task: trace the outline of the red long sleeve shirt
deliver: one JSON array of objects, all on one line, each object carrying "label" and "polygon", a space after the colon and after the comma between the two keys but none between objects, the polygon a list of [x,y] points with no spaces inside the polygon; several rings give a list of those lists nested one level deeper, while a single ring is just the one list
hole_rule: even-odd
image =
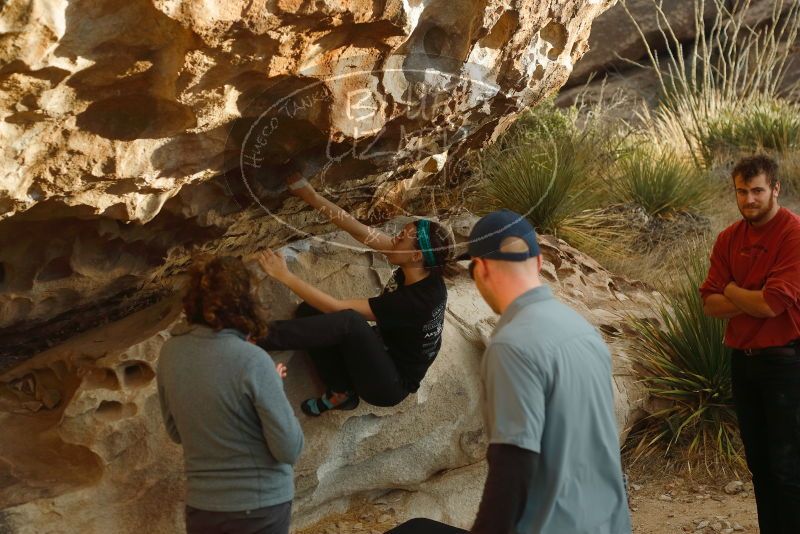
[{"label": "red long sleeve shirt", "polygon": [[723,294],[726,285],[733,280],[741,288],[751,290],[762,290],[765,301],[777,315],[773,318],[756,318],[743,313],[730,319],[725,334],[725,345],[737,349],[754,349],[785,345],[800,337],[800,217],[785,208],[781,208],[775,216],[765,225],[757,228],[742,220],[731,225],[718,236],[711,255],[711,264],[708,276],[699,289],[703,299],[714,293]]}]

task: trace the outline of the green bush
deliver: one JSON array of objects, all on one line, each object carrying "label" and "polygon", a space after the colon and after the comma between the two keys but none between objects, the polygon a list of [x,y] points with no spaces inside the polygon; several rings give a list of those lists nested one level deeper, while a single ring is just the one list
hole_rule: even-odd
[{"label": "green bush", "polygon": [[725,113],[703,125],[695,134],[706,166],[711,167],[720,155],[725,156],[731,155],[735,157],[742,152],[751,152],[759,150],[781,153],[800,147],[800,106],[778,99],[767,102],[754,104],[752,107]]},{"label": "green bush", "polygon": [[568,138],[574,138],[580,135],[576,122],[578,114],[576,108],[558,108],[555,104],[553,99],[549,99],[532,108],[526,110],[513,125],[511,134],[520,136],[527,141],[540,141],[555,138],[561,139]]},{"label": "green bush", "polygon": [[690,467],[702,465],[708,470],[733,468],[737,470],[743,467],[742,451],[737,432],[737,422],[732,403],[730,376],[730,350],[723,345],[725,323],[721,320],[708,317],[703,313],[703,305],[698,288],[706,276],[707,262],[696,251],[689,255],[683,274],[658,310],[662,325],[634,317],[629,321],[635,333],[638,351],[634,367],[657,408],[642,421],[639,428],[632,432],[626,449],[635,460],[666,449]]},{"label": "green bush", "polygon": [[502,145],[496,145],[485,152],[481,164],[488,200],[483,207],[487,210],[504,207],[525,215],[539,232],[558,236],[584,251],[611,252],[620,236],[625,233],[625,220],[603,209],[607,201],[607,193],[598,171],[608,154],[601,145],[593,142],[593,136],[587,133],[568,135],[563,131],[551,138],[544,138],[525,130],[517,130],[507,137]]},{"label": "green bush", "polygon": [[652,148],[639,147],[634,149],[620,159],[617,163],[613,180],[613,187],[620,200],[640,206],[650,215],[659,216],[678,211],[688,211],[695,212],[703,208],[710,200],[712,191],[705,179],[693,164],[684,161],[672,151],[660,152]]}]

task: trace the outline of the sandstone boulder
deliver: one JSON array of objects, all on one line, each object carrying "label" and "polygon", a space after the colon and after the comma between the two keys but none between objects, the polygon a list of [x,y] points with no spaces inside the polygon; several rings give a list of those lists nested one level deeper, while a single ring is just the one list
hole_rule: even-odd
[{"label": "sandstone boulder", "polygon": [[[175,328],[184,328],[178,301],[173,297],[116,322],[73,337],[0,375],[0,510],[0,530],[14,534],[72,532],[93,533],[178,532],[182,531],[182,460],[180,447],[168,441],[160,420],[154,376],[160,346]],[[418,392],[394,408],[379,408],[363,404],[356,410],[311,419],[301,415],[307,446],[296,468],[295,527],[301,527],[365,502],[388,502],[396,520],[422,514],[466,526],[475,514],[485,473],[485,449],[478,370],[484,344],[496,320],[464,272],[448,282],[449,298],[442,350]],[[652,317],[653,293],[606,271],[595,262],[551,236],[540,237],[545,260],[544,276],[559,297],[577,309],[602,331],[612,350],[617,420],[622,439],[644,400],[628,370],[629,341],[624,314]],[[339,296],[367,296],[377,293],[392,272],[382,255],[360,250],[348,235],[335,234],[293,243],[283,249],[293,271]],[[277,352],[274,359],[287,362],[290,371],[284,387],[293,405],[320,390],[305,355]],[[264,302],[271,306],[275,317],[287,317],[296,301],[284,289],[265,279],[258,288]]]},{"label": "sandstone boulder", "polygon": [[[675,39],[683,43],[692,43],[697,33],[695,2],[683,0],[666,0],[662,2],[651,0],[626,0],[618,3],[599,17],[593,25],[589,39],[589,50],[576,65],[565,87],[571,87],[585,83],[591,74],[602,75],[611,71],[624,71],[630,69],[630,61],[638,61],[648,66],[647,48],[631,17],[637,22],[646,41],[655,51],[664,52],[669,44],[664,39],[660,27],[669,33],[665,24],[665,18],[671,28]],[[742,20],[745,24],[754,27],[772,19],[776,9],[787,11],[793,2],[785,0],[727,0],[723,3],[729,9],[745,9]],[[712,24],[718,11],[714,0],[700,0],[703,8],[703,20],[706,26]],[[661,5],[663,17],[659,18],[657,4]],[[630,15],[626,14],[625,6],[630,10]]]},{"label": "sandstone boulder", "polygon": [[[407,1],[127,0],[7,1],[0,6],[0,344],[4,357],[45,349],[30,339],[57,339],[63,332],[90,328],[99,316],[120,317],[164,295],[170,274],[179,272],[188,248],[196,246],[230,250],[240,225],[266,210],[285,218],[294,214],[279,191],[290,161],[348,207],[363,210],[392,196],[393,185],[404,181],[418,190],[431,175],[441,182],[466,149],[483,145],[525,109],[558,90],[585,49],[591,22],[614,0],[454,0],[450,2]],[[260,235],[250,236],[281,244],[297,238],[267,217]],[[383,222],[393,214],[363,213]]]}]

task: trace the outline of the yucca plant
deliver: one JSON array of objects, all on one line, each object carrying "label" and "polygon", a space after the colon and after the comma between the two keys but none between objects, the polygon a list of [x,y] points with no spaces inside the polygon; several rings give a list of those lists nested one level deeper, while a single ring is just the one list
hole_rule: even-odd
[{"label": "yucca plant", "polygon": [[607,188],[599,176],[599,169],[607,165],[608,154],[590,132],[562,134],[556,133],[551,137],[532,135],[527,130],[518,130],[507,136],[503,143],[486,150],[481,160],[481,171],[485,180],[486,210],[503,207],[525,215],[539,232],[553,234],[560,237],[576,247],[601,253],[615,254],[621,236],[626,235],[627,227],[622,215],[616,216],[604,209],[607,203]]},{"label": "yucca plant", "polygon": [[737,431],[737,422],[732,403],[730,375],[730,349],[723,346],[724,321],[705,316],[698,288],[705,278],[707,270],[706,255],[694,252],[689,255],[680,278],[658,309],[662,325],[644,319],[632,318],[630,324],[636,334],[635,370],[646,388],[656,409],[643,420],[637,430],[632,432],[625,450],[635,461],[660,451],[665,451],[691,469],[703,465],[709,472],[743,469],[743,457]]},{"label": "yucca plant", "polygon": [[659,150],[651,146],[639,146],[628,152],[617,162],[612,180],[613,187],[620,200],[640,206],[651,216],[664,216],[671,212],[684,211],[698,212],[710,201],[712,192],[706,179],[693,164],[682,159],[672,150]]}]

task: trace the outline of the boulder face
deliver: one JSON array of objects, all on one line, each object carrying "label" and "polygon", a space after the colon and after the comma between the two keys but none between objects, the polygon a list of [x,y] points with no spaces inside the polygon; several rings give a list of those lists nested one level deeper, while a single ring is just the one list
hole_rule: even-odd
[{"label": "boulder face", "polygon": [[[634,61],[650,67],[645,40],[654,51],[665,54],[668,47],[673,47],[673,39],[683,43],[692,43],[697,35],[699,6],[702,10],[702,22],[707,28],[713,23],[718,12],[716,0],[702,0],[698,2],[682,0],[627,0],[624,4],[620,2],[604,13],[593,24],[589,40],[589,50],[575,67],[565,87],[572,87],[584,84],[592,74],[601,76],[609,72],[630,70]],[[742,13],[741,21],[746,25],[756,27],[778,18],[792,7],[793,0],[722,0],[721,4],[729,11]],[[791,70],[800,68],[800,60],[795,60],[791,62],[786,85],[800,78]],[[665,42],[661,28],[670,36],[670,43]],[[665,21],[669,23],[672,33],[666,28]],[[658,3],[663,14],[659,15]]]},{"label": "boulder face", "polygon": [[[9,0],[0,6],[0,309],[0,339],[4,356],[18,358],[44,348],[25,343],[91,327],[97,316],[120,317],[147,304],[169,290],[169,274],[182,269],[190,247],[231,250],[247,221],[250,240],[263,239],[273,246],[297,238],[282,225],[295,212],[285,206],[280,184],[289,171],[298,168],[348,207],[364,209],[379,198],[385,211],[401,210],[408,195],[391,195],[394,185],[404,183],[407,191],[445,182],[466,149],[480,146],[506,127],[519,111],[540,101],[563,85],[585,48],[592,21],[614,0],[460,0],[442,3],[423,0],[338,1],[250,0],[86,0],[39,2]],[[385,212],[362,212],[375,220],[387,220]],[[300,230],[312,231],[311,226],[294,220]],[[258,233],[251,226],[261,216]],[[387,209],[385,198],[397,200]]]},{"label": "boulder face", "polygon": [[[70,532],[132,534],[136,532],[170,533],[183,531],[182,449],[168,440],[161,423],[154,373],[161,344],[177,329],[185,328],[177,299],[168,299],[114,323],[90,330],[46,351],[0,375],[0,510],[0,531],[16,534]],[[379,408],[362,403],[354,412],[334,412],[316,419],[300,415],[307,446],[295,468],[294,526],[301,529],[337,511],[388,501],[397,521],[420,514],[468,527],[476,512],[485,473],[485,448],[479,368],[484,344],[496,321],[463,270],[448,282],[449,294],[442,349],[418,391],[394,408]],[[540,236],[545,262],[542,275],[558,297],[575,308],[602,331],[612,351],[617,422],[622,439],[636,417],[643,398],[629,372],[630,336],[626,333],[625,314],[652,318],[653,294],[605,271],[598,264],[553,237]],[[293,271],[337,296],[364,297],[377,294],[392,272],[382,255],[359,249],[351,238],[340,233],[292,243],[283,249]],[[304,353],[273,353],[274,360],[286,362],[290,371],[284,387],[293,406],[321,389]],[[259,285],[259,297],[277,319],[289,316],[297,302],[286,289],[265,278]]]}]

